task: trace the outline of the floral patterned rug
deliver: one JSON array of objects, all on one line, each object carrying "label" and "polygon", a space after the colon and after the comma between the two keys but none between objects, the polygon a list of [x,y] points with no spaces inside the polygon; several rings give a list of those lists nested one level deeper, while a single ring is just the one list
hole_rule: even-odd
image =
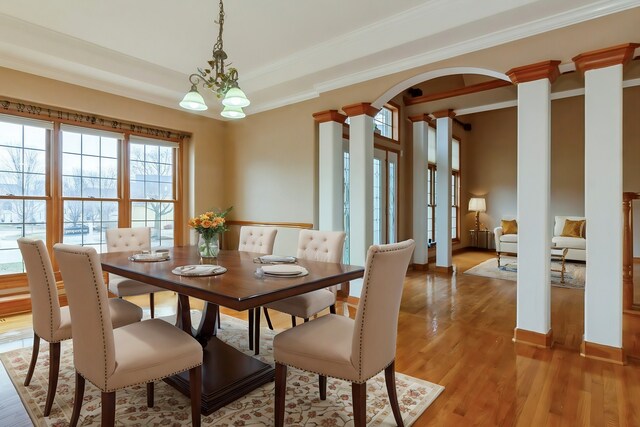
[{"label": "floral patterned rug", "polygon": [[[29,387],[23,386],[31,354],[31,348],[24,348],[0,354],[1,359],[35,426],[68,426],[72,410],[75,385],[71,340],[62,343],[60,374],[55,400],[50,417],[44,419],[42,412],[46,398],[48,369],[48,345],[42,342],[38,363]],[[316,375],[289,368],[288,373],[288,386],[285,425],[290,426],[352,426],[351,384],[345,381],[329,378],[327,386],[327,400],[321,402],[318,392]],[[174,426],[191,425],[189,399],[163,382],[157,382],[155,388],[155,407],[146,408],[146,386],[131,387],[117,392],[116,409],[116,425],[145,426]],[[242,398],[202,419],[203,426],[273,426],[274,383],[270,382]],[[427,408],[444,389],[442,386],[397,373],[397,393],[405,425],[410,426]],[[395,426],[389,403],[383,374],[379,374],[367,383],[367,424],[374,426]],[[254,354],[248,349],[246,322],[223,314],[219,338],[248,354]],[[91,383],[87,382],[79,426],[98,426],[100,422],[100,392]],[[261,360],[273,364],[272,353],[273,331],[264,328],[261,332]]]}]

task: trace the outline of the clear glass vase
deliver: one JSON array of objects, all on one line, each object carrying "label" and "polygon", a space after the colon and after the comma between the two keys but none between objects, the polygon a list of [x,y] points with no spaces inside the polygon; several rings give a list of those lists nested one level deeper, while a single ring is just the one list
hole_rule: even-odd
[{"label": "clear glass vase", "polygon": [[206,237],[201,234],[199,235],[198,248],[199,253],[203,263],[209,263],[216,259],[218,255],[219,251],[219,234],[216,233],[209,237]]}]

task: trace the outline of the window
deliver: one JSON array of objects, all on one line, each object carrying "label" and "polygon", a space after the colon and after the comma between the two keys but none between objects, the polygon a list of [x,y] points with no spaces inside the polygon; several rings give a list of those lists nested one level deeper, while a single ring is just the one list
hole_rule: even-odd
[{"label": "window", "polygon": [[391,139],[395,141],[399,141],[398,116],[399,108],[391,104],[385,104],[376,115],[373,120],[375,128],[375,132],[380,134],[382,136]]},{"label": "window", "polygon": [[106,252],[106,228],[118,228],[118,216],[121,200],[118,194],[119,183],[118,174],[118,164],[119,160],[118,149],[120,141],[125,137],[121,134],[100,131],[93,129],[62,125],[62,195],[63,217],[63,243],[92,246],[99,252]]},{"label": "window", "polygon": [[132,137],[130,141],[130,168],[131,222],[133,227],[151,227],[152,246],[174,246],[174,241],[175,183],[175,162],[178,145],[174,143],[148,139]]},{"label": "window", "polygon": [[[435,129],[429,126],[428,143],[427,188],[427,241],[429,247],[435,243],[435,212],[437,196],[436,194],[437,182],[436,153],[435,142],[436,134]],[[455,240],[459,239],[459,229],[460,219],[459,215],[460,197],[460,140],[454,137],[452,140],[452,167],[451,184],[452,188],[451,211],[452,220],[451,227],[451,238]]]},{"label": "window", "polygon": [[0,274],[23,273],[24,268],[16,240],[20,237],[27,237],[46,240],[47,236],[46,220],[47,210],[50,206],[46,175],[48,162],[47,150],[50,142],[52,123],[10,116],[0,115]]},{"label": "window", "polygon": [[181,234],[176,237],[176,220],[180,221],[179,192],[177,187],[179,143],[133,136],[128,134],[66,124],[0,114],[0,274],[3,278],[0,287],[14,286],[16,280],[24,280],[19,276],[8,276],[25,272],[16,239],[22,236],[44,240],[50,250],[54,241],[94,247],[99,252],[106,251],[106,230],[110,228],[135,226],[148,226],[152,228],[152,246],[181,244]]}]

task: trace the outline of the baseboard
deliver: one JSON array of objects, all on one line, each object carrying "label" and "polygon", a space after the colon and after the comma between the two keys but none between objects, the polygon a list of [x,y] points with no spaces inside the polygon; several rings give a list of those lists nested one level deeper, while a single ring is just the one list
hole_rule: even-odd
[{"label": "baseboard", "polygon": [[449,274],[453,272],[453,266],[444,267],[442,266],[436,266],[435,268],[435,272],[438,273],[440,273]]},{"label": "baseboard", "polygon": [[428,262],[427,264],[421,264],[413,263],[412,265],[412,269],[416,271],[427,271],[429,270],[428,266]]},{"label": "baseboard", "polygon": [[[23,294],[0,298],[0,317],[4,317],[17,314],[30,313],[32,309],[30,294]],[[66,294],[60,294],[59,297],[60,306],[64,306],[68,305]]]},{"label": "baseboard", "polygon": [[586,358],[608,362],[620,365],[626,365],[626,357],[623,348],[614,347],[583,341],[581,345],[580,355]]},{"label": "baseboard", "polygon": [[545,334],[537,332],[521,329],[515,328],[513,342],[520,343],[530,345],[541,348],[551,348],[553,345],[553,334],[551,329]]}]

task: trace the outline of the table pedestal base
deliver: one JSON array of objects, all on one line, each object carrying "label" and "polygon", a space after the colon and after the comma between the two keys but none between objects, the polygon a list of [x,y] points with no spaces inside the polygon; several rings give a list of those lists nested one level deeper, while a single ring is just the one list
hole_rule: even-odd
[{"label": "table pedestal base", "polygon": [[[202,383],[202,402],[201,411],[203,415],[208,415],[252,391],[262,385],[274,380],[274,368],[267,364],[243,353],[213,336],[203,350]],[[185,395],[189,397],[189,375],[187,371],[163,380]]]}]

